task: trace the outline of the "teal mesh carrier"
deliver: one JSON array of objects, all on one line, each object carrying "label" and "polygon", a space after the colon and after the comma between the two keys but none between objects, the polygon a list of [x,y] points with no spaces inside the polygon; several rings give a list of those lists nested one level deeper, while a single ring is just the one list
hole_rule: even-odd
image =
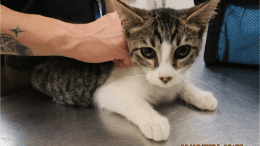
[{"label": "teal mesh carrier", "polygon": [[225,62],[237,63],[246,64],[259,64],[259,5],[246,5],[240,6],[232,4],[229,4],[226,9],[224,18],[221,30],[220,35],[218,46],[218,52],[219,60]]},{"label": "teal mesh carrier", "polygon": [[218,14],[215,19],[210,22],[204,56],[204,61],[208,64],[229,63],[251,65],[259,65],[259,12],[260,14],[259,5],[259,1],[252,1],[230,0],[220,1],[220,3],[217,10]]}]

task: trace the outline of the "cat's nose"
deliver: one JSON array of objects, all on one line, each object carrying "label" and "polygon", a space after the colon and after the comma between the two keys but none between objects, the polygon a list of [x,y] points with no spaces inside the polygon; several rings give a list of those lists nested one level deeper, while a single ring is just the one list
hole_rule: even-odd
[{"label": "cat's nose", "polygon": [[173,78],[171,77],[160,77],[159,79],[166,84],[168,82]]}]

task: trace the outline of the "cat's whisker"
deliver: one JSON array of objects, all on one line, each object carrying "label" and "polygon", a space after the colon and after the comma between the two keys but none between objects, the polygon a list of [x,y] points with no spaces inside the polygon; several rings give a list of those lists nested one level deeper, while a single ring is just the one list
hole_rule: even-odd
[{"label": "cat's whisker", "polygon": [[[227,84],[225,84],[213,78],[209,78],[215,81],[213,82],[217,82],[222,85],[227,86],[229,87],[227,88],[233,88]],[[189,75],[192,77],[195,77],[191,75]],[[205,73],[208,74],[210,73]]]},{"label": "cat's whisker", "polygon": [[[185,102],[186,108],[188,108],[187,103],[188,105],[189,100],[184,97],[186,96],[181,97],[185,99],[183,99],[180,101],[184,100]],[[182,92],[186,92],[185,91],[183,86],[182,85],[181,88]],[[186,93],[184,93],[184,94],[185,94]]]},{"label": "cat's whisker", "polygon": [[150,90],[152,86],[151,84],[146,84],[145,87],[147,92],[149,93]]},{"label": "cat's whisker", "polygon": [[197,81],[206,85],[217,92],[222,95],[221,92],[218,91],[214,88],[208,84],[198,79],[191,77],[187,77],[190,79]]},{"label": "cat's whisker", "polygon": [[196,38],[196,36],[189,36],[191,37],[187,37],[187,39],[190,38]]},{"label": "cat's whisker", "polygon": [[179,84],[179,83],[183,81],[183,77],[179,76],[175,76],[174,79],[174,84],[173,85]]},{"label": "cat's whisker", "polygon": [[[215,89],[213,87],[206,83],[200,80],[195,78],[195,77],[190,76],[190,77],[187,78],[192,79],[202,83],[206,85],[212,87],[210,88]],[[218,82],[223,85],[225,85],[227,84],[224,84],[216,80],[216,82]],[[229,85],[227,85],[227,86],[228,86]]]},{"label": "cat's whisker", "polygon": [[134,75],[132,76],[128,76],[131,77],[145,77],[145,75]]},{"label": "cat's whisker", "polygon": [[182,76],[178,76],[177,78],[177,82],[179,82],[183,81],[184,78]]},{"label": "cat's whisker", "polygon": [[191,33],[192,33],[194,32],[190,32],[185,34],[187,36]]},{"label": "cat's whisker", "polygon": [[145,75],[137,75],[133,76],[129,76],[124,78],[125,79],[145,79]]}]

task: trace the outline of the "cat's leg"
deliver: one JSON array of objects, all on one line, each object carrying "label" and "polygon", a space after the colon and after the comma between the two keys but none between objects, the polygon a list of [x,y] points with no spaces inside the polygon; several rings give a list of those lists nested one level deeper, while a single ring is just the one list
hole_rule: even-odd
[{"label": "cat's leg", "polygon": [[217,101],[214,96],[213,96],[211,92],[203,91],[197,88],[192,85],[187,81],[185,81],[185,82],[182,89],[181,88],[180,94],[181,98],[187,102],[199,108],[200,109],[210,110],[214,110],[217,106]]},{"label": "cat's leg", "polygon": [[139,95],[137,95],[138,91],[136,92],[132,92],[125,88],[127,87],[122,87],[125,85],[117,85],[113,84],[111,85],[107,85],[97,90],[94,97],[96,105],[100,108],[109,110],[122,115],[124,116],[133,123],[137,125],[142,132],[147,138],[152,139],[156,141],[160,141],[165,140],[169,137],[170,130],[170,126],[167,118],[162,116],[156,111],[152,108],[152,106]]}]

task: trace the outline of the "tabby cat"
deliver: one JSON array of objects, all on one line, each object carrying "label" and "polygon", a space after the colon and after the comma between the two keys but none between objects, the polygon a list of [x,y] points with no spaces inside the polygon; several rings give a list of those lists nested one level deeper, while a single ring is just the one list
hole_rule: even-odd
[{"label": "tabby cat", "polygon": [[155,9],[150,11],[129,6],[119,1],[116,1],[117,12],[122,22],[132,64],[132,66],[127,68],[116,67],[112,62],[99,63],[97,64],[86,63],[63,57],[51,57],[48,61],[37,66],[32,73],[31,82],[33,87],[50,96],[56,102],[60,104],[83,106],[88,106],[93,105],[99,108],[109,110],[122,115],[138,126],[143,134],[148,138],[157,141],[167,140],[170,133],[170,126],[167,118],[161,115],[151,106],[163,102],[171,102],[176,96],[180,96],[185,101],[201,109],[210,110],[214,110],[217,105],[217,101],[211,93],[199,90],[188,82],[187,77],[187,72],[197,57],[202,48],[202,38],[219,0],[209,0],[202,4],[188,9],[177,10],[168,8]]}]

